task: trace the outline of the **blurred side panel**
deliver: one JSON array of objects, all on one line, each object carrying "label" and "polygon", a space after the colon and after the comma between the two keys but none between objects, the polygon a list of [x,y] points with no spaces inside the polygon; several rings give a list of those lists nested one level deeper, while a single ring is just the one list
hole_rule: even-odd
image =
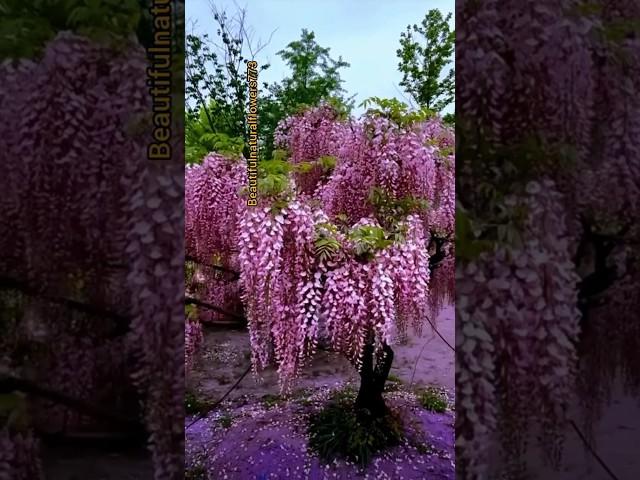
[{"label": "blurred side panel", "polygon": [[22,480],[82,478],[179,479],[183,474],[184,306],[184,253],[183,3],[166,0],[88,1],[54,0],[30,2],[8,1],[0,3],[0,305],[0,478]]},{"label": "blurred side panel", "polygon": [[640,383],[640,324],[638,320],[638,258],[640,201],[640,100],[639,3],[630,1],[545,0],[536,2],[467,0],[457,2],[456,91],[457,199],[456,226],[456,312],[457,472],[460,479],[586,478],[638,478],[640,464],[635,451],[640,428],[637,400]]}]

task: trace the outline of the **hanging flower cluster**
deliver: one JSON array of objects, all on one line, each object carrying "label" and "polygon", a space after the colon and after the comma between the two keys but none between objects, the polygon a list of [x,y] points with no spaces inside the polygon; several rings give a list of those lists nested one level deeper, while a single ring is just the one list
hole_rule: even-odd
[{"label": "hanging flower cluster", "polygon": [[2,99],[4,111],[17,113],[11,120],[3,115],[3,132],[7,132],[4,146],[0,186],[7,208],[11,236],[5,240],[19,246],[22,258],[12,271],[39,282],[66,283],[67,279],[59,275],[79,271],[88,276],[100,266],[121,256],[124,240],[126,215],[125,188],[121,181],[122,173],[133,160],[129,152],[144,148],[139,138],[129,132],[147,111],[148,101],[144,77],[137,74],[146,68],[144,52],[114,54],[108,47],[96,45],[87,39],[67,33],[61,33],[47,45],[41,59],[36,63],[28,61],[19,62],[17,67],[7,64],[2,65],[3,86],[16,82],[16,91],[9,90]]},{"label": "hanging flower cluster", "polygon": [[455,250],[453,245],[445,247],[445,258],[435,266],[431,273],[429,299],[429,309],[430,317],[434,322],[441,309],[448,304],[454,303],[456,297],[455,294]]},{"label": "hanging flower cluster", "polygon": [[439,151],[442,152],[439,157],[436,164],[436,171],[435,186],[432,207],[425,213],[426,221],[426,225],[433,231],[445,238],[453,236],[455,227],[455,157],[452,145],[445,141],[440,147]]},{"label": "hanging flower cluster", "polygon": [[[184,383],[184,276],[183,209],[184,190],[181,159],[177,158],[169,164],[147,163],[144,169],[134,168],[128,172],[128,191],[133,192],[131,200],[131,217],[126,251],[129,255],[130,272],[127,280],[131,296],[131,332],[128,337],[130,349],[138,362],[132,375],[134,383],[144,397],[144,415],[150,435],[151,450],[153,455],[155,479],[176,479],[183,475],[182,457],[184,450],[183,419]],[[180,151],[177,137],[174,151]]]},{"label": "hanging flower cluster", "polygon": [[318,162],[322,157],[337,156],[345,137],[348,133],[348,126],[337,121],[337,112],[330,106],[327,105],[307,110],[300,115],[283,120],[278,126],[274,134],[276,145],[287,149],[290,154],[289,161],[294,165],[309,163],[309,171],[299,172],[294,175],[295,181],[300,193],[313,194],[320,184],[322,179],[326,177],[326,172],[329,167]]},{"label": "hanging flower cluster", "polygon": [[[420,331],[425,318],[429,295],[429,259],[425,246],[425,240],[419,218],[414,216],[407,219],[406,225],[408,230],[404,239],[376,252],[370,262],[362,262],[358,255],[359,246],[357,241],[347,239],[344,243],[344,254],[341,261],[336,261],[326,273],[326,285],[321,306],[322,314],[327,323],[326,327],[332,341],[332,348],[343,353],[359,366],[364,345],[370,341],[369,334],[374,333],[373,341],[378,348],[384,343],[391,345],[395,343],[397,337],[405,334],[409,325]],[[372,220],[364,220],[355,225],[354,229],[364,226],[378,227]]]},{"label": "hanging flower cluster", "polygon": [[[525,228],[519,229],[525,245],[511,249],[504,247],[475,259],[462,271],[459,267],[457,313],[459,339],[457,377],[458,407],[461,437],[456,443],[458,464],[469,466],[462,478],[481,478],[486,458],[482,445],[489,428],[497,427],[508,455],[505,475],[514,478],[523,473],[515,458],[524,458],[524,439],[513,436],[528,421],[542,424],[548,446],[559,447],[567,398],[575,393],[576,343],[581,346],[579,389],[593,419],[606,398],[605,393],[620,372],[629,385],[640,376],[638,338],[633,327],[637,298],[637,261],[626,244],[636,244],[640,169],[637,140],[640,124],[638,103],[639,41],[635,35],[612,36],[613,25],[621,25],[640,15],[637,3],[627,1],[595,2],[586,13],[574,2],[540,1],[530,9],[514,1],[502,2],[490,0],[478,5],[460,2],[456,16],[465,27],[456,32],[459,49],[456,72],[461,125],[472,127],[464,131],[466,144],[487,146],[465,155],[458,180],[464,207],[485,219],[490,210],[473,196],[482,175],[507,187],[500,195],[519,197],[511,203],[497,202],[511,209],[527,204]],[[588,317],[583,323],[585,330],[578,337],[577,314],[577,272],[587,278],[593,269],[590,230],[618,244],[606,261],[608,269],[615,263],[615,279],[596,299],[581,299]],[[513,291],[497,300],[483,285],[493,281],[511,284]],[[475,331],[488,332],[491,340],[467,341]],[[535,153],[533,160],[523,161],[523,153]],[[492,387],[501,393],[497,401],[492,397]],[[540,199],[549,188],[552,193],[547,201]],[[503,377],[493,375],[507,364]],[[533,179],[528,192],[520,187]],[[550,187],[541,177],[555,180]]]},{"label": "hanging flower cluster", "polygon": [[196,355],[204,339],[203,337],[202,324],[198,321],[194,321],[187,318],[185,321],[185,344],[184,348],[185,356],[185,372],[188,372],[192,367],[194,363]]},{"label": "hanging flower cluster", "polygon": [[[250,209],[240,225],[240,256],[243,288],[255,369],[263,369],[273,360],[278,364],[280,377],[284,389],[298,375],[306,360],[315,353],[320,330],[326,331],[331,340],[331,349],[344,354],[359,366],[364,346],[372,335],[376,345],[393,344],[397,334],[405,331],[408,325],[419,327],[424,319],[428,302],[429,264],[421,221],[416,215],[407,220],[407,234],[403,241],[375,253],[369,262],[359,255],[361,247],[358,239],[351,239],[330,227],[327,216],[295,201],[274,216],[269,209]],[[335,246],[323,251],[317,233],[329,227]],[[365,219],[352,227],[351,232],[363,227],[380,228],[373,221]],[[328,254],[318,255],[319,250]]]},{"label": "hanging flower cluster", "polygon": [[495,428],[497,415],[495,377],[495,347],[487,326],[490,321],[485,312],[476,312],[467,292],[472,292],[487,279],[483,271],[474,264],[456,267],[456,281],[457,291],[455,307],[456,315],[456,371],[455,375],[456,387],[456,469],[462,478],[477,479],[484,478],[488,461],[488,456],[491,434]]},{"label": "hanging flower cluster", "polygon": [[233,257],[233,251],[236,246],[236,227],[238,215],[245,201],[239,191],[246,186],[246,164],[240,160],[228,159],[217,154],[211,154],[204,158],[202,165],[188,166],[185,173],[185,189],[190,193],[185,199],[185,239],[187,255],[205,264],[212,263],[216,255],[228,261]]},{"label": "hanging flower cluster", "polygon": [[562,195],[558,193],[552,181],[542,182],[531,182],[527,187],[526,207],[528,212],[527,238],[521,248],[501,248],[491,253],[483,253],[460,271],[457,293],[456,309],[461,335],[457,336],[457,356],[456,381],[460,386],[457,393],[459,404],[456,428],[459,462],[469,475],[478,474],[485,461],[487,433],[496,425],[495,405],[500,406],[502,414],[500,421],[503,447],[507,455],[507,475],[521,474],[526,435],[533,420],[541,420],[544,434],[543,447],[556,459],[563,438],[561,427],[570,399],[576,371],[576,354],[573,339],[578,337],[580,316],[577,306],[577,286],[579,279],[573,265]]},{"label": "hanging flower cluster", "polygon": [[334,218],[338,215],[346,215],[351,224],[375,213],[369,198],[373,188],[380,189],[392,198],[399,199],[407,197],[422,199],[430,204],[434,204],[437,146],[427,144],[426,138],[412,129],[401,129],[391,121],[382,117],[365,117],[364,121],[353,123],[349,126],[348,133],[342,136],[342,145],[338,153],[338,162],[334,173],[317,193],[317,197],[322,201],[329,216]]},{"label": "hanging flower cluster", "polygon": [[240,249],[241,277],[246,314],[249,324],[255,370],[265,367],[274,357],[278,364],[280,377],[284,384],[297,375],[307,352],[313,348],[317,332],[318,276],[314,275],[314,214],[310,208],[297,202],[293,202],[273,217],[269,208],[250,209],[240,223]]},{"label": "hanging flower cluster", "polygon": [[[240,286],[238,282],[229,280],[229,275],[211,268],[211,264],[233,271],[239,270],[237,243],[238,220],[245,207],[246,200],[239,194],[246,185],[246,164],[236,159],[229,159],[216,154],[211,154],[204,158],[202,165],[188,166],[185,173],[185,189],[188,193],[185,197],[185,247],[187,256],[198,262],[191,278],[190,294],[194,294],[201,300],[230,312],[241,315]],[[199,320],[206,322],[230,319],[222,313],[201,308],[198,313]]]}]

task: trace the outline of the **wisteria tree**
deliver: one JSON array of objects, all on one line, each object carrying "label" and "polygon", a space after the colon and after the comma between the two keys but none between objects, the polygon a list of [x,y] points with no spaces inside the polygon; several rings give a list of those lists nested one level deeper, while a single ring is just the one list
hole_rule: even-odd
[{"label": "wisteria tree", "polygon": [[[378,108],[372,108],[360,119],[340,120],[338,113],[328,105],[311,109],[282,121],[275,134],[279,149],[272,159],[258,162],[258,206],[245,206],[248,189],[246,159],[209,154],[201,165],[186,170],[186,254],[204,264],[215,262],[219,270],[239,271],[240,295],[250,334],[254,372],[275,363],[283,391],[287,391],[312,355],[321,347],[347,356],[361,374],[361,386],[355,405],[378,417],[387,411],[381,394],[393,360],[393,345],[412,327],[419,332],[429,316],[433,319],[443,304],[453,297],[454,168],[453,133],[437,119],[422,112],[409,112],[397,102],[378,101]],[[224,309],[236,300],[223,288],[214,288],[208,301]],[[200,281],[220,284],[220,278],[213,275]],[[188,353],[199,333],[187,337]]]}]

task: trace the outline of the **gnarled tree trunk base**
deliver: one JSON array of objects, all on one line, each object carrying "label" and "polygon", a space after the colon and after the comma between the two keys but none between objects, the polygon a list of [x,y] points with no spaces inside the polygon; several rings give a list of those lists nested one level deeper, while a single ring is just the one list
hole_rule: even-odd
[{"label": "gnarled tree trunk base", "polygon": [[389,412],[383,398],[384,387],[390,371],[394,356],[393,350],[385,343],[383,347],[383,355],[377,361],[374,367],[374,344],[368,343],[365,347],[363,355],[363,364],[360,372],[361,382],[359,391],[356,399],[355,406],[360,415],[374,419],[383,417]]}]

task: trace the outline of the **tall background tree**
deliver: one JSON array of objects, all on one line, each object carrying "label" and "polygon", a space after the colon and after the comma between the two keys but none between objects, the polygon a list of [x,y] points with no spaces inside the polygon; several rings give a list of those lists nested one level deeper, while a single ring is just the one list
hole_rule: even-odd
[{"label": "tall background tree", "polygon": [[[216,27],[216,36],[214,40],[207,34],[187,34],[187,53],[185,71],[186,84],[185,91],[187,100],[186,117],[185,150],[187,163],[199,163],[208,152],[215,151],[231,154],[240,154],[246,149],[247,139],[246,111],[248,92],[245,61],[254,60],[266,44],[259,43],[255,46],[246,25],[246,10],[241,9],[231,16],[213,5],[212,12]],[[270,68],[268,64],[259,61],[261,71]]]},{"label": "tall background tree", "polygon": [[303,29],[299,40],[290,42],[285,48],[277,53],[286,63],[290,70],[289,76],[284,78],[281,83],[273,83],[268,86],[269,95],[262,100],[260,120],[263,137],[263,151],[266,157],[270,157],[273,150],[273,133],[280,121],[305,107],[317,106],[324,102],[333,104],[343,114],[350,112],[353,106],[353,99],[345,97],[346,92],[342,87],[343,81],[340,76],[340,70],[351,65],[340,57],[336,60],[330,56],[330,49],[321,46],[317,43],[314,32]]},{"label": "tall background tree", "polygon": [[[187,104],[186,119],[186,163],[200,163],[207,153],[214,151],[225,154],[247,153],[247,136],[246,113],[248,88],[244,63],[249,60],[257,60],[261,72],[268,69],[270,65],[258,57],[268,42],[254,44],[247,21],[247,11],[241,8],[232,15],[214,6],[212,12],[216,27],[216,36],[213,40],[209,35],[192,33],[187,36],[186,87]],[[259,93],[260,150],[261,158],[271,158],[274,148],[274,131],[280,121],[306,107],[329,103],[345,115],[349,113],[353,106],[352,98],[347,98],[340,75],[340,70],[350,65],[339,56],[337,60],[330,56],[330,49],[317,44],[314,32],[303,29],[299,39],[291,42],[277,53],[291,70],[281,82],[262,83]]]},{"label": "tall background tree", "polygon": [[403,76],[400,84],[419,106],[427,108],[436,112],[440,112],[454,101],[455,95],[455,70],[453,66],[443,75],[445,68],[452,62],[455,44],[455,31],[450,29],[451,12],[445,16],[436,8],[428,11],[421,23],[408,26],[405,32],[400,33],[400,48],[396,51],[400,60],[398,67]]}]

